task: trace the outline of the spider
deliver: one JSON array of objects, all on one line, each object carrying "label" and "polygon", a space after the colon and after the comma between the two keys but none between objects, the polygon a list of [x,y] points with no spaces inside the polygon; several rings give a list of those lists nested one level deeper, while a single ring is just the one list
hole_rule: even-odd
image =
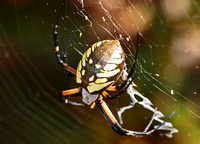
[{"label": "spider", "polygon": [[[65,0],[63,0],[58,14],[54,28],[53,35],[54,45],[56,54],[56,58],[58,62],[64,69],[69,77],[75,79],[77,83],[81,85],[81,87],[73,89],[62,91],[61,98],[65,103],[69,103],[73,105],[80,106],[90,106],[91,110],[96,105],[97,105],[105,118],[115,132],[121,135],[124,135],[136,137],[142,137],[150,134],[157,130],[164,125],[167,120],[172,116],[172,114],[162,123],[160,125],[149,131],[148,130],[154,118],[155,112],[151,119],[151,120],[143,132],[138,132],[125,129],[121,127],[107,105],[104,101],[103,98],[113,99],[119,96],[126,91],[129,86],[137,75],[136,73],[133,78],[129,81],[134,72],[136,65],[138,53],[138,45],[139,33],[137,33],[137,42],[135,58],[134,62],[127,77],[123,83],[119,85],[115,86],[113,85],[119,78],[124,68],[125,60],[125,55],[123,50],[118,40],[106,40],[100,41],[92,45],[92,47],[87,50],[83,55],[78,65],[77,70],[74,69],[67,64],[67,50],[70,41],[71,35],[69,37],[66,48],[64,52],[63,59],[61,59],[57,35],[58,24],[62,10],[65,4]],[[84,103],[79,103],[68,101],[68,98],[77,96],[82,96],[82,102]],[[112,96],[107,93],[107,91],[114,91],[118,93]]]}]

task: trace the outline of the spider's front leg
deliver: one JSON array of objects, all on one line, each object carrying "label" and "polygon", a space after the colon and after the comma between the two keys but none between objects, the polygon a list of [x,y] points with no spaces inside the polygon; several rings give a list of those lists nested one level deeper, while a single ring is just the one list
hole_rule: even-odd
[{"label": "spider's front leg", "polygon": [[57,32],[59,20],[61,15],[62,10],[65,4],[65,0],[63,0],[62,5],[61,3],[60,12],[59,10],[55,25],[53,31],[53,36],[54,46],[56,54],[56,58],[58,62],[66,71],[67,75],[75,79],[76,75],[76,70],[69,66],[66,62],[67,56],[67,52],[66,52],[70,41],[71,35],[69,37],[68,41],[64,54],[63,60],[61,60],[61,56],[59,48],[58,37],[58,32]]},{"label": "spider's front leg", "polygon": [[[101,97],[95,101],[96,104],[100,109],[103,115],[112,128],[115,132],[121,135],[125,135],[135,137],[143,137],[149,135],[160,128],[161,127],[165,124],[165,122],[169,120],[169,118],[174,114],[172,113],[165,121],[155,128],[149,131],[147,131],[147,128],[142,132],[138,132],[130,130],[125,129],[121,127],[119,123],[118,123],[116,119],[110,110],[107,105],[102,99],[102,97]],[[147,127],[149,127],[149,123],[148,125]],[[152,122],[151,120],[150,123]]]},{"label": "spider's front leg", "polygon": [[61,56],[58,43],[57,34],[57,29],[58,25],[55,25],[54,31],[53,36],[54,34],[54,43],[56,55],[56,58],[58,62],[66,71],[67,75],[75,79],[76,75],[76,70],[69,66],[66,61],[67,59],[67,49],[70,41],[70,37],[69,36],[68,42],[66,48],[64,52],[63,60],[61,60]]}]

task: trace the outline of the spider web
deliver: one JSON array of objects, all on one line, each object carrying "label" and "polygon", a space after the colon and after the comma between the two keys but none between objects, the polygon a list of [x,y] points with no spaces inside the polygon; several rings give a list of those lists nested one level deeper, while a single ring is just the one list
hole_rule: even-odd
[{"label": "spider web", "polygon": [[[155,111],[155,116],[151,127],[155,127],[161,123],[174,111],[176,112],[172,117],[157,133],[169,137],[178,143],[199,143],[197,138],[200,132],[198,123],[200,118],[199,79],[199,64],[200,60],[199,51],[199,41],[200,31],[199,27],[200,17],[200,3],[196,0],[185,0],[187,1],[175,0],[172,5],[168,0],[160,2],[156,2],[149,0],[138,1],[128,0],[115,1],[109,0],[67,0],[59,25],[58,35],[61,49],[64,50],[69,34],[73,35],[68,50],[68,61],[69,65],[76,68],[83,52],[93,44],[98,41],[106,39],[116,39],[120,41],[126,54],[126,68],[123,73],[119,83],[126,77],[129,69],[134,62],[134,58],[136,42],[136,32],[140,32],[139,45],[139,55],[136,70],[139,74],[138,75],[125,94],[113,102],[105,101],[111,105],[111,109],[117,112],[122,127],[127,128],[138,123],[137,118],[147,124]],[[4,7],[0,11],[1,16],[0,27],[1,34],[0,39],[1,58],[0,65],[1,73],[0,77],[1,81],[0,94],[2,96],[0,116],[1,120],[0,131],[0,142],[7,143],[7,138],[11,136],[10,142],[21,143],[23,142],[42,143],[44,137],[46,143],[72,143],[89,142],[94,141],[98,143],[111,143],[110,136],[98,131],[98,129],[104,130],[105,125],[104,121],[99,120],[99,113],[93,113],[89,110],[91,114],[81,107],[66,106],[59,103],[56,97],[57,93],[65,89],[77,88],[77,84],[65,76],[62,69],[57,65],[53,51],[52,32],[61,1],[44,0],[32,2],[28,1],[24,4],[14,0],[11,2],[7,1],[1,2]],[[91,118],[91,124],[84,122]],[[94,132],[100,138],[92,137]],[[77,131],[81,135],[76,140]],[[87,140],[83,137],[89,137],[91,140]],[[181,141],[180,137],[186,137]],[[152,139],[150,143],[156,143]],[[102,123],[102,127],[98,125]],[[184,142],[186,138],[188,141]],[[112,140],[113,143],[117,141]],[[24,132],[20,131],[21,128]]]}]

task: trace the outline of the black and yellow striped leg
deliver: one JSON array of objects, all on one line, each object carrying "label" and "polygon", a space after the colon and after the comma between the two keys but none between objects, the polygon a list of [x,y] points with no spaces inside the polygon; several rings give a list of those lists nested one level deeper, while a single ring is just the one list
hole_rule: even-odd
[{"label": "black and yellow striped leg", "polygon": [[[56,56],[58,62],[66,71],[67,75],[73,78],[75,78],[76,74],[76,70],[70,67],[66,62],[66,57],[63,58],[63,60],[61,60],[61,56],[60,54],[58,40],[57,33],[58,25],[61,13],[62,10],[66,1],[67,0],[63,0],[62,5],[61,3],[60,11],[58,13],[57,20],[56,18],[56,23],[54,27],[53,34],[54,48],[55,48]],[[67,47],[69,43],[70,38],[68,41]],[[66,56],[66,52],[65,50],[65,55],[63,56]]]},{"label": "black and yellow striped leg", "polygon": [[86,104],[82,103],[73,102],[68,100],[68,99],[78,97],[76,96],[81,96],[82,94],[82,88],[74,88],[76,89],[72,89],[63,91],[62,92],[60,95],[60,100],[67,104],[69,104],[77,106],[88,106]]},{"label": "black and yellow striped leg", "polygon": [[160,128],[161,127],[165,124],[165,122],[169,120],[169,119],[173,114],[173,113],[161,124],[155,128],[147,132],[146,130],[147,130],[146,128],[145,131],[141,132],[138,132],[129,130],[122,128],[110,110],[105,102],[101,99],[97,99],[95,102],[96,104],[100,109],[103,115],[112,128],[115,132],[121,135],[125,135],[135,137],[143,137],[149,135]]}]

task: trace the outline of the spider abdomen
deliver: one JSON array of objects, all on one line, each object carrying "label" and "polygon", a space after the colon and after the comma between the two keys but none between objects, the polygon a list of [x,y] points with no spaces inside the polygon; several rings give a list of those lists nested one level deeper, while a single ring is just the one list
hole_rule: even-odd
[{"label": "spider abdomen", "polygon": [[125,57],[123,50],[118,40],[105,40],[96,43],[83,54],[82,61],[81,59],[77,68],[76,79],[77,83],[79,83],[90,93],[98,93],[103,91],[117,81],[123,69],[124,69]]}]

